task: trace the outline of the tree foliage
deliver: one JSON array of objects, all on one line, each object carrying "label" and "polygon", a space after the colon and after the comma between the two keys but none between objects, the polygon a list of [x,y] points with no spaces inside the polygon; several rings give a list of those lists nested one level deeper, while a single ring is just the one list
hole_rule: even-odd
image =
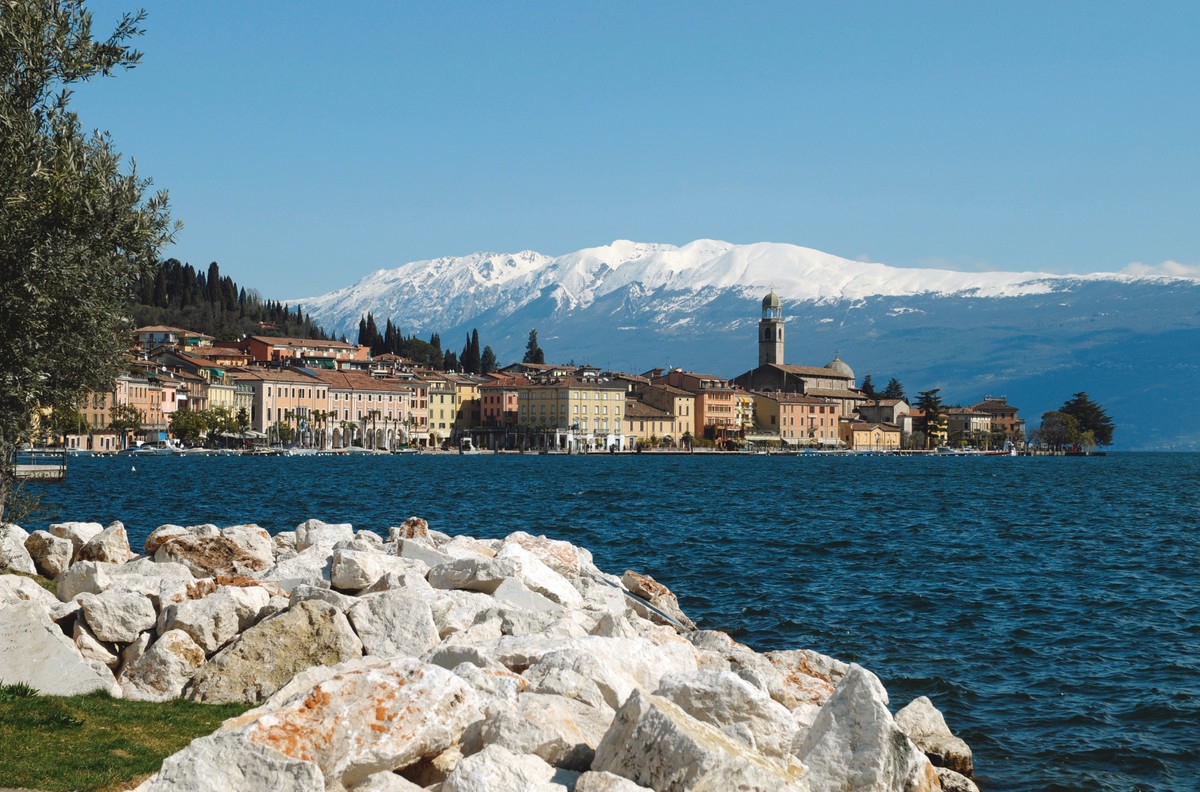
[{"label": "tree foliage", "polygon": [[545,364],[545,356],[544,351],[540,348],[536,329],[531,329],[525,353],[522,361],[526,363]]},{"label": "tree foliage", "polygon": [[891,378],[885,388],[882,394],[882,399],[895,399],[902,400],[907,402],[907,397],[901,383],[896,378]]},{"label": "tree foliage", "polygon": [[947,424],[945,410],[939,394],[940,390],[936,388],[919,393],[915,406],[924,413],[915,422],[917,428],[925,434],[925,448],[931,447],[940,437],[944,437]]},{"label": "tree foliage", "polygon": [[218,262],[209,263],[206,274],[173,258],[158,264],[153,272],[140,278],[134,290],[133,320],[138,325],[169,325],[211,335],[221,340],[234,340],[246,335],[278,336],[327,340],[329,336],[300,307],[263,299],[254,291],[239,287],[231,277],[221,275]]},{"label": "tree foliage", "polygon": [[1061,406],[1058,412],[1074,417],[1077,422],[1080,433],[1090,432],[1094,445],[1110,445],[1112,442],[1115,425],[1104,409],[1089,398],[1086,392],[1078,392]]},{"label": "tree foliage", "polygon": [[369,347],[372,355],[392,354],[412,360],[418,366],[434,369],[442,369],[444,365],[444,356],[440,343],[440,337],[434,333],[428,342],[420,339],[415,336],[405,337],[391,319],[386,320],[385,331],[381,334],[372,313],[369,312],[360,318],[358,334],[358,344]]},{"label": "tree foliage", "polygon": [[1080,442],[1080,425],[1078,421],[1073,415],[1060,411],[1050,411],[1043,414],[1040,426],[1035,430],[1033,438],[1036,444],[1058,450],[1076,445]]},{"label": "tree foliage", "polygon": [[5,4],[0,12],[0,519],[8,486],[10,461],[16,442],[29,431],[34,408],[70,404],[86,389],[107,390],[117,371],[129,341],[128,298],[138,278],[152,271],[160,250],[173,235],[166,193],[148,194],[149,182],[123,163],[107,134],[86,134],[69,103],[72,86],[137,64],[141,54],[127,46],[130,39],[141,34],[142,14],[124,16],[106,40],[93,37],[91,16],[80,0],[26,0]]},{"label": "tree foliage", "polygon": [[879,398],[872,380],[872,376],[869,374],[864,378],[860,387],[860,391],[868,398],[873,400]]}]

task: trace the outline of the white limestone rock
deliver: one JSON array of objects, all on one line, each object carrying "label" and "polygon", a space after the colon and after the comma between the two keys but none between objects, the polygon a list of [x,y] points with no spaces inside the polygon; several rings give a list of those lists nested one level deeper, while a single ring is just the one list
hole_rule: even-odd
[{"label": "white limestone rock", "polygon": [[492,594],[504,580],[516,576],[519,569],[517,562],[510,559],[501,560],[471,556],[449,561],[431,569],[427,577],[430,585],[436,589],[453,590],[465,590]]},{"label": "white limestone rock", "polygon": [[499,745],[517,754],[533,754],[556,767],[578,771],[585,771],[591,766],[596,747],[606,732],[612,719],[612,710],[594,708],[577,701],[553,695],[534,693],[521,693],[514,706],[502,709],[469,726],[462,740],[463,752],[468,756],[489,745]]},{"label": "white limestone rock", "polygon": [[219,535],[239,546],[245,551],[247,555],[261,559],[264,568],[272,566],[274,555],[274,541],[268,532],[256,524],[241,524],[222,528]]},{"label": "white limestone rock", "polygon": [[426,579],[427,570],[423,572],[412,570],[401,573],[387,572],[368,587],[358,592],[359,596],[367,594],[391,590],[404,589],[417,594],[432,602],[436,597],[435,591]]},{"label": "white limestone rock", "polygon": [[430,604],[436,627],[441,638],[445,638],[454,633],[465,631],[495,607],[495,601],[487,595],[471,591],[455,590],[434,591],[434,597]]},{"label": "white limestone rock", "polygon": [[150,632],[140,634],[136,640],[128,644],[121,652],[121,667],[122,671],[129,667],[139,659],[147,650],[150,644],[154,639],[154,634]]},{"label": "white limestone rock", "polygon": [[935,766],[947,768],[967,778],[973,777],[973,754],[967,743],[953,734],[947,725],[942,714],[932,703],[928,697],[922,695],[900,710],[895,717],[896,726],[903,732],[928,756]]},{"label": "white limestone rock", "polygon": [[697,671],[694,650],[684,642],[659,645],[645,638],[601,638],[593,636],[560,639],[528,636],[501,638],[493,647],[484,647],[507,667],[519,673],[536,668],[539,674],[556,668],[572,671],[595,683],[610,708],[617,709],[636,688],[650,693],[659,687],[662,677],[670,673],[693,674]]},{"label": "white limestone rock", "polygon": [[371,775],[365,780],[353,788],[353,792],[421,792],[424,788],[395,773],[389,772],[380,772]]},{"label": "white limestone rock", "polygon": [[350,623],[363,644],[365,654],[383,658],[418,657],[437,644],[440,639],[429,604],[416,594],[401,589],[363,596],[347,613]]},{"label": "white limestone rock", "polygon": [[533,536],[523,531],[518,531],[509,535],[503,540],[504,544],[516,544],[530,553],[555,572],[568,579],[578,577],[585,566],[590,565],[592,558],[590,553],[566,541],[549,539],[543,535]]},{"label": "white limestone rock", "polygon": [[69,602],[82,593],[90,593],[97,594],[107,589],[111,583],[111,571],[115,568],[113,564],[91,561],[80,561],[72,564],[56,581],[57,594],[59,599],[64,602]]},{"label": "white limestone rock", "polygon": [[272,535],[273,551],[277,558],[281,553],[288,552],[297,552],[296,546],[297,540],[296,531],[282,531]]},{"label": "white limestone rock", "polygon": [[596,682],[569,668],[559,667],[548,663],[534,665],[521,675],[526,681],[531,692],[549,694],[577,701],[596,709],[613,712]]},{"label": "white limestone rock", "polygon": [[39,574],[51,579],[56,578],[69,567],[73,556],[74,548],[70,540],[65,538],[55,536],[47,531],[38,530],[31,533],[25,541],[25,547],[34,563]]},{"label": "white limestone rock", "polygon": [[981,792],[972,779],[945,767],[934,767],[941,785],[942,792]]},{"label": "white limestone rock", "polygon": [[[520,695],[528,691],[528,683],[520,676],[498,665],[474,663],[470,661],[465,661],[450,669],[454,673],[470,685],[481,697],[487,707],[498,702],[505,708],[516,705]],[[445,665],[433,663],[445,667]]]},{"label": "white limestone rock", "polygon": [[124,666],[118,680],[125,698],[144,701],[164,701],[180,697],[184,689],[204,662],[205,656],[203,649],[186,633],[181,630],[170,630],[163,634],[136,659]]},{"label": "white limestone rock", "polygon": [[378,551],[368,551],[344,549],[337,549],[332,552],[330,580],[333,588],[349,591],[359,591],[372,585],[387,573],[399,574],[412,573],[423,575],[428,572],[428,566],[421,560],[388,555]]},{"label": "white limestone rock", "polygon": [[898,789],[907,792],[929,792],[940,788],[937,775],[929,761],[898,728],[887,706],[887,692],[877,677],[856,664],[851,664],[835,691],[821,709],[814,723],[797,743],[795,753],[810,769],[810,782],[814,792],[854,789],[864,792],[891,792]]},{"label": "white limestone rock", "polygon": [[116,643],[128,643],[133,641],[142,633],[155,627],[157,616],[154,607],[148,598],[140,594],[120,591],[107,590],[98,594],[83,593],[78,597],[88,626],[99,640]]},{"label": "white limestone rock", "polygon": [[198,672],[189,688],[189,696],[194,700],[211,703],[233,702],[260,703],[285,685],[298,673],[314,665],[330,665],[362,657],[362,644],[351,628],[344,614],[328,603],[311,600],[302,602],[251,627],[212,657]]},{"label": "white limestone rock", "polygon": [[799,722],[805,725],[811,725],[819,709],[828,699],[849,668],[848,664],[811,650],[770,651],[764,655],[777,671],[785,693],[784,700]]},{"label": "white limestone rock", "polygon": [[696,719],[710,724],[767,756],[782,758],[789,757],[797,731],[797,726],[789,711],[762,691],[730,672],[702,671],[695,674],[685,675],[675,674],[664,676],[656,694],[673,702]]},{"label": "white limestone rock", "polygon": [[319,600],[329,603],[343,613],[347,612],[360,601],[358,597],[341,593],[328,588],[322,588],[306,584],[301,584],[292,589],[288,602],[293,605],[306,600]]},{"label": "white limestone rock", "polygon": [[477,753],[462,759],[441,786],[441,792],[566,792],[574,787],[579,774],[574,772],[555,768],[535,756],[515,754],[498,745],[491,745]]},{"label": "white limestone rock", "polygon": [[277,562],[275,566],[257,575],[258,578],[274,580],[285,593],[289,593],[298,585],[310,585],[323,588],[330,588],[333,551],[332,544],[316,544],[307,547],[295,555]]},{"label": "white limestone rock", "polygon": [[648,789],[618,775],[604,771],[589,771],[580,775],[574,788],[574,792],[643,792]]},{"label": "white limestone rock", "polygon": [[722,792],[732,789],[765,792],[809,790],[803,766],[793,758],[783,761],[766,757],[710,726],[697,720],[667,699],[635,691],[619,710],[597,749],[591,769],[614,773],[656,790],[694,790],[706,792]]},{"label": "white limestone rock", "polygon": [[29,602],[37,605],[44,610],[50,611],[57,608],[61,603],[49,592],[32,579],[23,576],[11,574],[0,574],[0,606],[12,603]]},{"label": "white limestone rock", "polygon": [[396,553],[398,556],[422,561],[430,568],[452,560],[450,556],[435,549],[426,542],[414,539],[399,538],[395,540]]},{"label": "white limestone rock", "polygon": [[0,524],[0,573],[11,572],[18,572],[28,574],[38,574],[34,561],[26,547],[26,542],[29,537],[29,533],[15,524]]},{"label": "white limestone rock", "polygon": [[496,549],[486,542],[467,536],[459,536],[449,537],[430,530],[430,536],[434,539],[437,549],[455,559],[464,558],[471,558],[478,559],[491,558],[496,555]]},{"label": "white limestone rock", "polygon": [[213,654],[237,637],[241,629],[242,620],[238,601],[222,586],[214,593],[201,598],[171,604],[164,608],[157,621],[157,628],[160,635],[173,630],[179,630],[188,634],[207,655]]},{"label": "white limestone rock", "polygon": [[329,787],[352,787],[379,772],[402,769],[443,751],[459,740],[468,723],[478,718],[477,696],[464,681],[447,671],[411,658],[371,661],[337,674],[284,700],[275,697],[265,706],[226,722],[221,729],[242,734],[247,740],[279,751],[291,757],[308,759],[320,767]]},{"label": "white limestone rock", "polygon": [[752,685],[766,692],[775,700],[792,711],[798,704],[779,670],[766,657],[735,641],[726,634],[718,631],[696,631],[686,634],[686,639],[697,648],[720,656],[731,671]]},{"label": "white limestone rock", "polygon": [[511,560],[517,563],[517,572],[514,576],[527,588],[544,596],[568,608],[578,608],[582,606],[582,598],[568,580],[545,564],[535,555],[520,544],[514,542],[503,544],[495,556],[497,561]]},{"label": "white limestone rock", "polygon": [[214,525],[208,524],[200,526],[185,527],[173,524],[163,524],[152,530],[143,544],[143,552],[153,556],[159,548],[168,541],[179,536],[215,536],[219,534],[219,529]]},{"label": "white limestone rock", "polygon": [[452,671],[463,664],[469,664],[480,668],[509,671],[502,664],[482,650],[477,644],[468,642],[458,643],[452,640],[444,640],[423,655],[422,660]]},{"label": "white limestone rock", "polygon": [[114,647],[101,642],[89,628],[84,620],[76,619],[72,628],[72,640],[78,650],[85,660],[100,662],[115,673],[120,663],[120,659],[117,655]]},{"label": "white limestone rock", "polygon": [[341,541],[354,540],[354,530],[352,524],[331,524],[315,519],[309,519],[297,526],[295,533],[295,547],[297,551],[302,552],[310,547],[324,546],[332,550],[333,545]]},{"label": "white limestone rock", "polygon": [[70,540],[73,546],[72,557],[92,538],[104,530],[104,526],[93,522],[72,522],[67,522],[51,524],[48,529],[52,535]]},{"label": "white limestone rock", "polygon": [[560,605],[546,597],[531,590],[514,578],[509,578],[502,581],[492,594],[493,599],[499,604],[520,610],[540,612],[553,614],[557,617],[561,617],[565,609]]},{"label": "white limestone rock", "polygon": [[106,528],[88,540],[77,552],[75,556],[75,561],[92,561],[116,564],[122,564],[133,558],[125,527],[121,522],[115,521]]},{"label": "white limestone rock", "polygon": [[37,602],[21,601],[0,606],[0,684],[26,683],[42,694],[68,696],[103,690],[119,696],[120,690],[108,668],[101,662],[85,660],[73,642],[48,617],[46,609]]},{"label": "white limestone rock", "polygon": [[165,759],[159,772],[137,788],[135,792],[261,792],[325,792],[327,787],[320,769],[315,763],[291,757],[270,747],[246,740],[239,734],[218,732],[192,741],[186,748]]}]

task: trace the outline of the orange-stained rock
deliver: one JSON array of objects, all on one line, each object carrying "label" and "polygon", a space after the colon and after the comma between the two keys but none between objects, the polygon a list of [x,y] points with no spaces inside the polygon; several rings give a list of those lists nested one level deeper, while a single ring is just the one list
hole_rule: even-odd
[{"label": "orange-stained rock", "polygon": [[[669,588],[650,577],[627,569],[620,580],[630,592],[644,599],[691,630],[695,630],[695,624],[681,611],[676,597]],[[648,616],[652,621],[659,617],[651,612]]]},{"label": "orange-stained rock", "polygon": [[278,750],[289,757],[313,762],[321,768],[327,783],[351,787],[377,772],[403,769],[427,757],[437,756],[459,740],[468,723],[478,718],[477,696],[463,680],[445,670],[410,657],[371,663],[340,673],[283,702],[270,702],[259,717],[240,729],[249,741]]}]

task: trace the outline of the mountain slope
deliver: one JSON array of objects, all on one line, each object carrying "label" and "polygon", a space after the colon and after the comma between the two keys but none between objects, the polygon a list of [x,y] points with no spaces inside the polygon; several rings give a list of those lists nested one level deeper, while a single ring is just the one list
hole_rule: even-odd
[{"label": "mountain slope", "polygon": [[761,297],[772,288],[783,297],[789,336],[787,362],[821,366],[837,353],[862,377],[870,372],[878,384],[897,376],[915,397],[916,391],[939,386],[949,401],[972,402],[987,393],[1007,395],[1031,424],[1078,390],[1086,390],[1114,415],[1122,447],[1200,447],[1200,433],[1181,420],[1200,384],[1200,283],[1188,279],[1144,278],[1113,274],[1061,276],[1038,273],[968,273],[945,270],[905,269],[848,260],[807,248],[771,243],[741,245],[701,239],[681,247],[620,241],[554,258],[529,251],[511,255],[486,253],[416,262],[375,273],[349,287],[321,297],[297,301],[324,327],[352,336],[360,316],[369,310],[380,320],[390,316],[404,332],[462,337],[474,326],[503,362],[518,358],[532,327],[551,360],[585,362],[634,372],[670,364],[733,377],[757,364],[756,331]]}]

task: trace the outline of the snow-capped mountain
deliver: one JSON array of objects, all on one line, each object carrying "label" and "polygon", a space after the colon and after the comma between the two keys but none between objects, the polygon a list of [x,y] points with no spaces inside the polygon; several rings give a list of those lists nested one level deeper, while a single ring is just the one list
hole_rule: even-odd
[{"label": "snow-capped mountain", "polygon": [[1120,426],[1118,439],[1124,447],[1200,447],[1200,431],[1174,419],[1188,408],[1177,399],[1200,391],[1200,287],[1200,280],[1103,273],[1079,275],[910,269],[853,261],[804,247],[773,243],[739,245],[700,239],[682,247],[624,241],[554,257],[530,251],[513,254],[482,253],[420,261],[373,273],[355,284],[323,296],[298,301],[321,325],[354,340],[360,317],[370,310],[381,326],[388,317],[406,334],[440,332],[445,349],[455,349],[474,327],[503,362],[518,358],[533,327],[551,360],[585,362],[634,372],[671,364],[731,377],[757,364],[756,331],[761,297],[770,289],[782,296],[790,334],[785,358],[792,363],[821,366],[836,354],[879,384],[896,376],[911,392],[939,386],[947,398],[968,403],[988,394],[1006,394],[1032,423],[1078,390],[1085,390],[1109,409]]}]

